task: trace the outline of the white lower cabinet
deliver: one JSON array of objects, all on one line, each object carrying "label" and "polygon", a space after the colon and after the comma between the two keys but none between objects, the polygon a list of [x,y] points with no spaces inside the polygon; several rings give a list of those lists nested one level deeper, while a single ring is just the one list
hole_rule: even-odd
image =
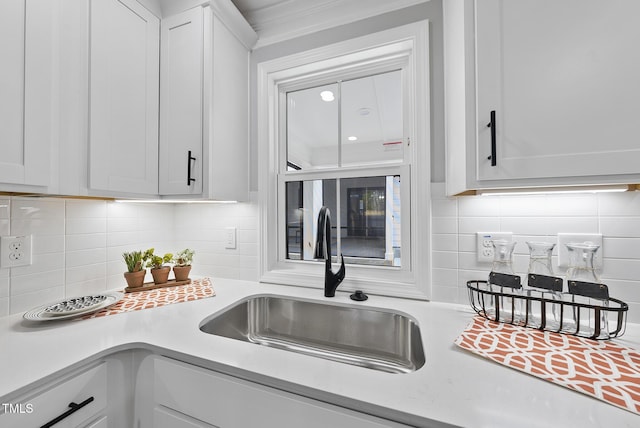
[{"label": "white lower cabinet", "polygon": [[[102,362],[89,368],[85,368],[36,389],[8,403],[3,403],[4,414],[0,414],[0,427],[27,428],[49,426],[56,428],[88,427],[97,428],[107,427],[107,419],[105,414],[107,406],[107,362]],[[76,411],[71,411],[78,406]]]},{"label": "white lower cabinet", "polygon": [[403,427],[404,425],[261,385],[170,359],[154,356],[146,364],[153,364],[153,382],[152,386],[153,402],[153,423],[142,421],[141,427],[200,427],[241,428],[245,427],[312,428],[338,427],[361,428]]},{"label": "white lower cabinet", "polygon": [[102,416],[95,420],[86,425],[86,428],[107,428],[109,427],[108,422],[108,417],[106,416]]},{"label": "white lower cabinet", "polygon": [[162,407],[155,407],[153,410],[153,428],[216,428],[214,426],[179,413],[170,409]]}]

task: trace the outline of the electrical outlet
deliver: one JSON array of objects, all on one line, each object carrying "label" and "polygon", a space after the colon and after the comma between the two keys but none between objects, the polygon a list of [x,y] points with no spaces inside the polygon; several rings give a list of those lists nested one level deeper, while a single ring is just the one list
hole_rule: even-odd
[{"label": "electrical outlet", "polygon": [[586,233],[582,234],[568,233],[558,233],[558,241],[557,245],[558,251],[558,267],[568,268],[569,264],[569,253],[566,244],[569,243],[579,243],[588,242],[601,246],[596,252],[594,258],[594,267],[598,269],[602,268],[602,256],[603,252],[602,247],[603,242],[602,238],[602,234],[592,234]]},{"label": "electrical outlet", "polygon": [[227,227],[225,231],[226,232],[225,247],[227,249],[236,249],[236,228],[234,227]]},{"label": "electrical outlet", "polygon": [[0,268],[6,268],[31,265],[32,261],[32,235],[27,235],[23,236],[4,236],[0,237]]},{"label": "electrical outlet", "polygon": [[494,249],[491,240],[502,239],[509,241],[512,241],[512,232],[477,232],[477,262],[492,262],[494,258]]}]

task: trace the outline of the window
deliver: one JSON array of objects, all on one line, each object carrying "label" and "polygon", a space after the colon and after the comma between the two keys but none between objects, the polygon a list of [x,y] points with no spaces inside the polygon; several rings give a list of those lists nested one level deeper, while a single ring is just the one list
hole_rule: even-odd
[{"label": "window", "polygon": [[258,64],[259,103],[258,118],[261,172],[260,189],[263,218],[261,238],[261,279],[268,282],[323,287],[323,264],[313,258],[318,214],[322,205],[330,208],[332,229],[331,252],[334,262],[341,253],[347,265],[347,274],[341,290],[363,288],[370,293],[428,298],[428,220],[417,215],[428,212],[429,152],[427,70],[427,22],[420,22],[293,56]]}]

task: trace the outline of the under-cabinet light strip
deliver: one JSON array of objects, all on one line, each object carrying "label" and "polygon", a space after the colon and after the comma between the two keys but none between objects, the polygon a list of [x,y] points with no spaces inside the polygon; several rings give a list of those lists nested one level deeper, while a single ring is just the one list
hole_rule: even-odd
[{"label": "under-cabinet light strip", "polygon": [[555,187],[543,188],[498,189],[477,190],[477,195],[488,196],[522,195],[558,194],[589,193],[621,192],[638,190],[635,185],[628,185],[608,185],[586,186]]},{"label": "under-cabinet light strip", "polygon": [[120,203],[163,203],[167,204],[169,203],[176,204],[174,203],[197,204],[231,204],[238,203],[238,201],[224,201],[202,200],[194,200],[164,199],[126,200],[115,199],[115,202]]}]

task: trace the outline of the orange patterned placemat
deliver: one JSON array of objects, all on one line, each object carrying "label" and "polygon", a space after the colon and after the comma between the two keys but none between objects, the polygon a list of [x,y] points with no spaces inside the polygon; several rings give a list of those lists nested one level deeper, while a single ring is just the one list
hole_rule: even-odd
[{"label": "orange patterned placemat", "polygon": [[126,293],[122,299],[116,303],[108,307],[81,318],[83,319],[96,318],[116,314],[133,311],[164,306],[171,304],[196,300],[209,297],[216,296],[210,278],[194,279],[190,284],[178,286],[136,292]]},{"label": "orange patterned placemat", "polygon": [[455,341],[457,345],[476,354],[507,366],[588,395],[640,415],[640,351],[618,345],[610,341],[599,341],[568,335],[526,328],[492,321],[476,316],[467,328]]}]

